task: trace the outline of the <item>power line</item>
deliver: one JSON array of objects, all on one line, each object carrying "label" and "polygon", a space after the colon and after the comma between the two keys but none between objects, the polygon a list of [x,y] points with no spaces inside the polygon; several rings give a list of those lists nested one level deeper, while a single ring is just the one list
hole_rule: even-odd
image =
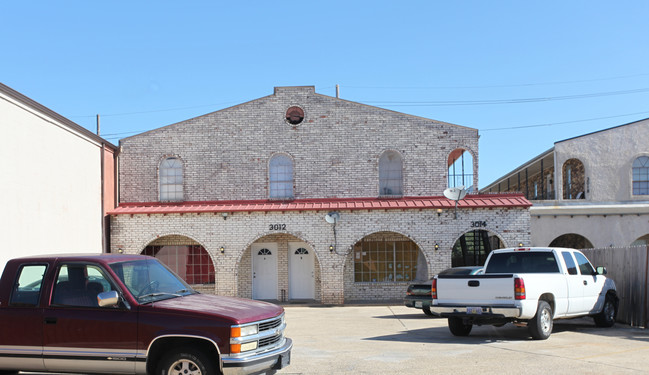
[{"label": "power line", "polygon": [[424,106],[457,106],[480,105],[493,105],[510,104],[531,103],[555,101],[579,99],[600,97],[631,94],[649,92],[649,88],[639,88],[639,89],[594,93],[579,94],[573,95],[546,97],[526,98],[504,99],[461,100],[453,101],[369,101],[364,103],[399,107]]},{"label": "power line", "polygon": [[649,110],[644,112],[639,112],[620,115],[602,117],[577,120],[560,122],[539,124],[519,126],[503,127],[499,128],[479,129],[480,132],[493,131],[522,129],[538,127],[543,127],[559,125],[584,122],[615,118],[623,117],[627,116],[645,114],[649,114]]},{"label": "power line", "polygon": [[639,74],[620,76],[602,78],[567,81],[555,81],[531,83],[508,84],[494,85],[457,86],[353,86],[345,85],[344,88],[367,89],[379,89],[402,90],[409,90],[413,89],[422,90],[433,89],[431,90],[440,89],[479,89],[500,88],[523,87],[539,86],[558,85],[595,82],[620,79],[632,78],[645,76],[649,76],[648,72]]}]

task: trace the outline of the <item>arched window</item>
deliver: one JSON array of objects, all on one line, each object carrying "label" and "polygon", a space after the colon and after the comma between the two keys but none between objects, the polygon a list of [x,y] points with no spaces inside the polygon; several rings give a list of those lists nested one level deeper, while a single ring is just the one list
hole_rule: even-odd
[{"label": "arched window", "polygon": [[579,159],[568,159],[563,166],[563,199],[569,200],[576,199],[585,199],[585,190],[586,182],[584,165]]},{"label": "arched window", "polygon": [[457,148],[450,153],[447,161],[448,173],[448,188],[463,186],[470,193],[472,193],[474,189],[473,182],[473,157],[471,153],[464,149]]},{"label": "arched window", "polygon": [[645,156],[641,156],[634,160],[632,167],[633,177],[633,195],[649,195],[649,157]]},{"label": "arched window", "polygon": [[407,282],[417,279],[418,274],[427,279],[427,271],[424,275],[418,272],[419,266],[424,272],[426,268],[426,260],[416,243],[402,235],[390,232],[380,232],[366,237],[354,245],[353,253],[354,265],[354,281],[378,283],[387,282]]},{"label": "arched window", "polygon": [[270,198],[279,199],[290,199],[294,198],[293,189],[294,182],[293,177],[293,161],[289,156],[280,154],[272,157],[269,164]]},{"label": "arched window", "polygon": [[177,157],[169,157],[161,162],[159,170],[160,194],[160,201],[179,201],[183,200],[183,169],[182,162]]},{"label": "arched window", "polygon": [[[215,284],[215,269],[209,254],[201,245],[148,245],[142,252],[143,255],[154,256],[167,266],[189,284]],[[165,241],[157,241],[160,243]]]},{"label": "arched window", "polygon": [[379,196],[390,196],[392,195],[399,196],[403,195],[403,162],[401,157],[397,152],[391,151],[386,151],[381,156],[379,160]]}]

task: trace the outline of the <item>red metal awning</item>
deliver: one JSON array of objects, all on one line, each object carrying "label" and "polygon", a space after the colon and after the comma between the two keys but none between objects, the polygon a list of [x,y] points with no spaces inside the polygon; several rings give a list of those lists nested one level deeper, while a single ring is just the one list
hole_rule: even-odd
[{"label": "red metal awning", "polygon": [[[399,210],[422,209],[449,209],[455,207],[455,202],[444,197],[407,197],[390,199],[378,198],[307,199],[286,201],[260,200],[183,202],[165,203],[159,202],[123,203],[113,210],[107,213],[111,215],[140,214],[161,214],[239,212],[307,211],[364,210]],[[482,194],[480,195],[467,195],[465,199],[458,202],[458,208],[521,208],[533,206],[522,194]]]}]

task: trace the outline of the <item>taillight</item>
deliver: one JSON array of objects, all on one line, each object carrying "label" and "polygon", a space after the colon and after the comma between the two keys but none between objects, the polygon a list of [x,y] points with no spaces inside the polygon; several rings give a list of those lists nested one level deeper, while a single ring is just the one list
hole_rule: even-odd
[{"label": "taillight", "polygon": [[523,279],[518,277],[514,279],[514,288],[515,300],[525,300],[526,298],[526,294],[525,285]]},{"label": "taillight", "polygon": [[432,299],[437,299],[437,280],[436,278],[432,280],[431,291],[431,295]]}]

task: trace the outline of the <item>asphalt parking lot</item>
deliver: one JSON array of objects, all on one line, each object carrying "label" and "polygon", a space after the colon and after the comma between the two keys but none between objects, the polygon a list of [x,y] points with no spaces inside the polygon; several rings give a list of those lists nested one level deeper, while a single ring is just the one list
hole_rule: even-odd
[{"label": "asphalt parking lot", "polygon": [[474,327],[469,337],[453,337],[449,331],[445,319],[427,317],[421,311],[398,305],[390,306],[370,306],[316,307],[285,306],[288,325],[286,335],[294,340],[291,365],[277,374],[454,374],[504,373],[529,374],[649,374],[649,330],[632,328],[618,323],[612,328],[597,328],[589,318],[556,321],[551,338],[544,341],[532,340],[527,334],[527,329],[509,324],[500,328],[488,326]]}]

